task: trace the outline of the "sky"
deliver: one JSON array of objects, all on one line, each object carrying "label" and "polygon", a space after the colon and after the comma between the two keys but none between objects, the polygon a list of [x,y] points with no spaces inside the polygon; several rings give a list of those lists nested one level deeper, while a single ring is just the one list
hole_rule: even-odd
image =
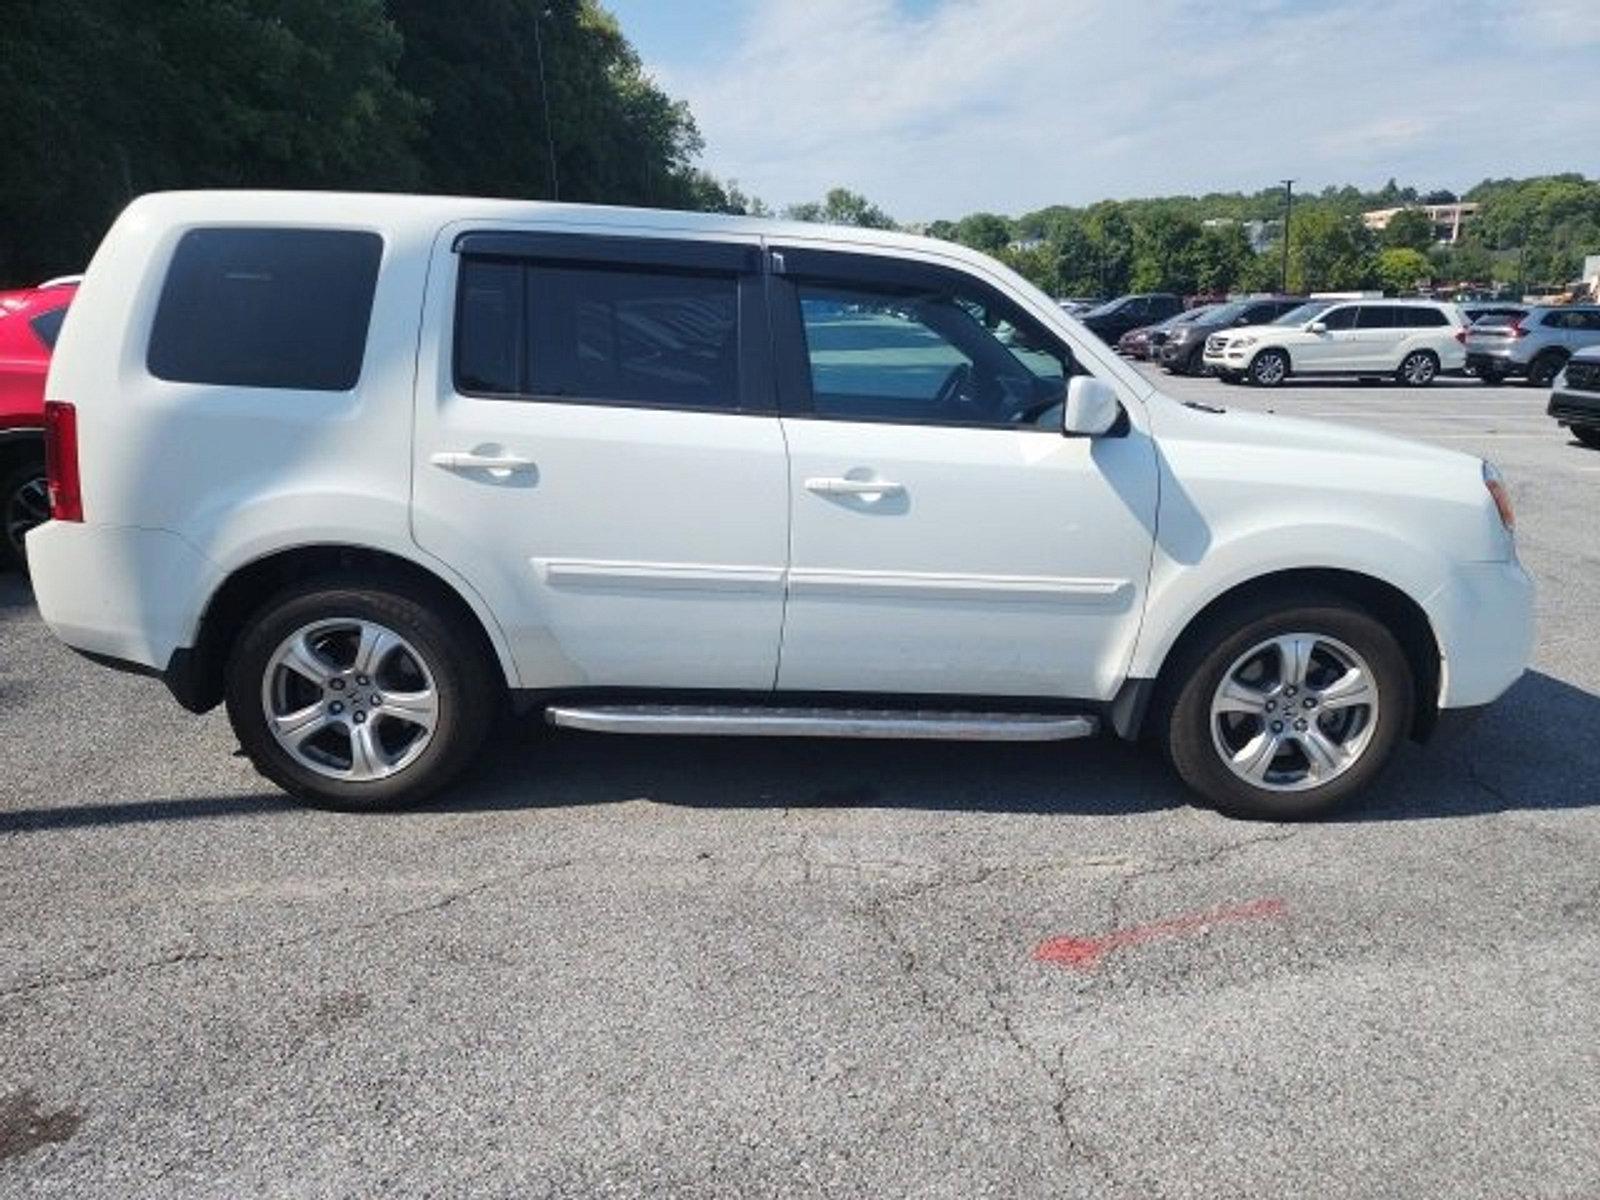
[{"label": "sky", "polygon": [[666,92],[689,103],[707,145],[700,165],[775,206],[819,198],[834,185],[860,191],[904,223],[988,210],[1014,215],[1055,203],[1263,188],[1293,177],[1300,191],[1347,183],[1376,188],[1391,176],[1424,189],[1464,189],[1484,178],[1570,171],[1600,176],[1600,0],[603,0]]}]

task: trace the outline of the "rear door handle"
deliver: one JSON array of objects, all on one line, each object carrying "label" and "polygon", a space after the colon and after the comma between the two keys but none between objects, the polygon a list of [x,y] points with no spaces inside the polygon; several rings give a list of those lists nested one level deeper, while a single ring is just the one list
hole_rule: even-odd
[{"label": "rear door handle", "polygon": [[532,460],[514,455],[492,455],[458,451],[436,452],[430,456],[431,464],[448,470],[479,469],[497,471],[516,471],[531,468],[536,465]]},{"label": "rear door handle", "polygon": [[804,489],[817,494],[830,495],[879,496],[895,495],[904,493],[904,486],[896,482],[880,479],[859,479],[840,477],[815,477],[804,480]]}]

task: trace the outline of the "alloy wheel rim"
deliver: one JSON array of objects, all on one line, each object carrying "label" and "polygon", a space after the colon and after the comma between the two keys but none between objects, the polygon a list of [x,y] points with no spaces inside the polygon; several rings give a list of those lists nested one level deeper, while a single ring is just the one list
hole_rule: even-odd
[{"label": "alloy wheel rim", "polygon": [[354,617],[325,619],[301,627],[284,639],[269,659],[262,680],[262,704],[267,726],[276,742],[298,764],[324,777],[351,782],[368,782],[390,777],[412,764],[430,745],[440,719],[440,699],[434,675],[422,655],[404,637],[380,623]]},{"label": "alloy wheel rim", "polygon": [[1293,632],[1264,639],[1239,656],[1223,674],[1212,696],[1210,722],[1214,748],[1230,771],[1250,785],[1267,791],[1294,792],[1320,787],[1345,774],[1361,760],[1376,734],[1380,698],[1375,676],[1364,658],[1344,642],[1320,633]]},{"label": "alloy wheel rim", "polygon": [[1260,382],[1268,384],[1275,384],[1283,379],[1284,367],[1282,359],[1277,354],[1268,354],[1262,356],[1258,362],[1256,369],[1256,377]]},{"label": "alloy wheel rim", "polygon": [[5,499],[4,530],[7,541],[20,557],[24,553],[26,533],[49,519],[48,485],[43,475],[30,478]]},{"label": "alloy wheel rim", "polygon": [[1415,354],[1407,358],[1404,368],[1405,377],[1409,383],[1420,384],[1428,382],[1433,376],[1432,360],[1426,354]]}]

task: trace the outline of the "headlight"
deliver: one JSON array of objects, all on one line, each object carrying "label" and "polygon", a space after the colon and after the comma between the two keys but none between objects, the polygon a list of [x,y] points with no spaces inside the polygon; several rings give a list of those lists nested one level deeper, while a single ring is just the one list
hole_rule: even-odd
[{"label": "headlight", "polygon": [[1482,467],[1484,483],[1495,504],[1501,521],[1508,533],[1514,533],[1515,521],[1513,506],[1502,476],[1498,469],[1488,461],[1484,461]]},{"label": "headlight", "polygon": [[1180,327],[1170,333],[1167,339],[1170,345],[1183,342],[1189,339],[1193,332],[1192,328],[1186,327]]},{"label": "headlight", "polygon": [[1258,339],[1253,336],[1245,336],[1232,339],[1229,343],[1230,348],[1243,348],[1255,344]]}]

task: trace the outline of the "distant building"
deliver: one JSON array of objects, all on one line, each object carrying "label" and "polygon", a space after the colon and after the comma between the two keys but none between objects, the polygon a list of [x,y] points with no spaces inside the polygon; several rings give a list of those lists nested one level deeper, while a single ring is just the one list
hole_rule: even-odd
[{"label": "distant building", "polygon": [[1047,244],[1047,239],[1035,236],[1027,238],[1014,240],[1008,243],[1007,249],[1013,252],[1025,252],[1039,249]]},{"label": "distant building", "polygon": [[1411,205],[1368,211],[1362,214],[1363,221],[1367,228],[1376,232],[1385,230],[1396,214],[1411,209],[1423,212],[1432,223],[1434,240],[1439,243],[1453,245],[1458,242],[1463,228],[1478,212],[1479,204],[1470,202],[1458,202],[1447,204],[1423,205]]}]

